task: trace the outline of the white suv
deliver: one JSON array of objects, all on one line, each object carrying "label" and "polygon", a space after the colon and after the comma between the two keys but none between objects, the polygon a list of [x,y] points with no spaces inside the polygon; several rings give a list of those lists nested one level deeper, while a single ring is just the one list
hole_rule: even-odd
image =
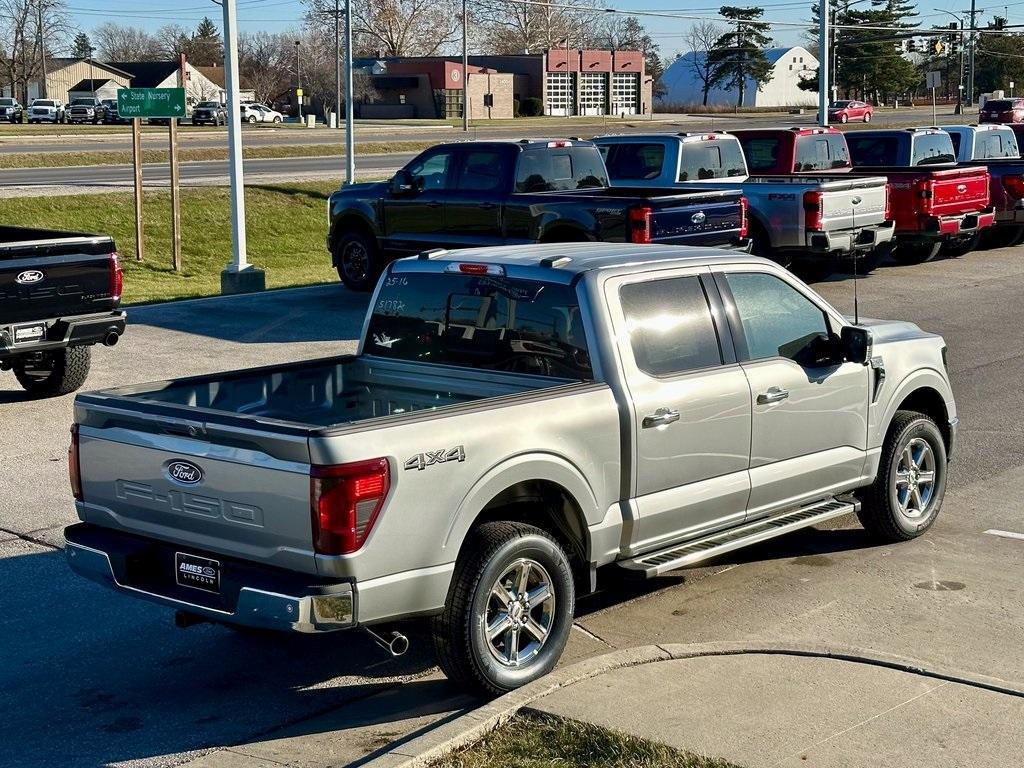
[{"label": "white suv", "polygon": [[34,99],[31,103],[28,114],[28,123],[52,122],[56,124],[64,122],[65,118],[65,107],[62,101],[55,99]]},{"label": "white suv", "polygon": [[278,124],[283,122],[283,114],[261,104],[250,102],[240,104],[240,116],[242,121],[252,124],[257,123],[273,123]]}]

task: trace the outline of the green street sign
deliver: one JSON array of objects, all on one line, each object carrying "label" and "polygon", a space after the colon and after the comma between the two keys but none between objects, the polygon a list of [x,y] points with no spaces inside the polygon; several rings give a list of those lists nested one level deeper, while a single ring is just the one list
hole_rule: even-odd
[{"label": "green street sign", "polygon": [[184,117],[186,113],[185,104],[185,92],[183,88],[124,88],[117,91],[119,116],[123,118],[161,118]]}]

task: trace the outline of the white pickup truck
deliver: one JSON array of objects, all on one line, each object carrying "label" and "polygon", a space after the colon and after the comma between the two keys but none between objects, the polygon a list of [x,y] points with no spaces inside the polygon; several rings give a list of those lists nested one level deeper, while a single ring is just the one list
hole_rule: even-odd
[{"label": "white pickup truck", "polygon": [[[887,255],[895,231],[888,214],[886,177],[847,177],[841,174],[821,175],[748,175],[748,165],[738,138],[723,132],[700,133],[611,135],[593,139],[603,155],[612,186],[655,186],[664,188],[740,190],[749,203],[751,251],[786,266],[798,264],[810,273],[823,276],[837,268],[850,270],[856,257],[858,272],[869,272]],[[836,166],[831,160],[822,164],[821,171],[831,170]]]},{"label": "white pickup truck", "polygon": [[81,522],[66,529],[67,555],[75,571],[123,593],[176,609],[182,625],[201,620],[302,632],[322,632],[428,616],[441,666],[456,682],[491,695],[511,690],[552,670],[568,640],[577,595],[594,589],[596,569],[611,566],[649,577],[855,511],[868,530],[886,542],[910,539],[929,529],[939,512],[958,426],[942,339],[907,322],[851,322],[790,273],[769,261],[739,251],[648,245],[587,243],[530,245],[429,253],[389,264],[376,287],[357,354],[121,388],[77,396],[69,470]]}]

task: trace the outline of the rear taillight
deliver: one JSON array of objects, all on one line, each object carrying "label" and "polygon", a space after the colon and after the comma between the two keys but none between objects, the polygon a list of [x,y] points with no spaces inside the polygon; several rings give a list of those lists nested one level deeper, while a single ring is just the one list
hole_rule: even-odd
[{"label": "rear taillight", "polygon": [[747,198],[741,196],[740,201],[740,225],[739,238],[746,238],[749,231],[749,221],[748,217],[749,205]]},{"label": "rear taillight", "polygon": [[76,501],[83,501],[80,470],[79,449],[79,425],[73,424],[71,428],[71,442],[68,451],[68,463],[69,479],[73,495]]},{"label": "rear taillight", "polygon": [[892,198],[892,186],[886,183],[885,190],[884,221],[890,221],[892,218],[892,210],[891,206]]},{"label": "rear taillight", "polygon": [[112,297],[115,301],[119,300],[122,294],[123,288],[123,271],[119,262],[119,254],[115,252],[110,255],[109,268],[110,272],[109,277],[109,291]]},{"label": "rear taillight", "polygon": [[805,217],[805,228],[814,231],[822,229],[823,214],[822,207],[822,196],[821,192],[815,191],[806,191],[803,196],[803,205]]},{"label": "rear taillight", "polygon": [[1008,195],[1016,199],[1024,199],[1024,177],[1018,176],[1004,176],[1002,179],[1002,184]]},{"label": "rear taillight", "polygon": [[630,242],[638,244],[650,244],[652,241],[651,221],[652,217],[652,209],[647,206],[639,206],[641,207],[631,208],[628,213],[629,235]]},{"label": "rear taillight", "polygon": [[314,548],[317,553],[329,555],[344,555],[357,551],[366,540],[376,520],[390,489],[390,471],[387,459],[378,458],[370,460],[338,465],[313,465],[310,470],[310,490]]}]

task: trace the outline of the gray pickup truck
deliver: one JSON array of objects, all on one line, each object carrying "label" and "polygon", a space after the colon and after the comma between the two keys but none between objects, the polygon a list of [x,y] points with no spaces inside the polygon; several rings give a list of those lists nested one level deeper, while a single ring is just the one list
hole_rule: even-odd
[{"label": "gray pickup truck", "polygon": [[490,695],[513,689],[552,670],[568,640],[576,597],[595,588],[597,568],[609,566],[650,577],[854,511],[868,530],[887,542],[914,538],[929,528],[939,512],[958,426],[942,339],[907,322],[867,321],[856,326],[781,266],[746,253],[684,247],[619,244],[549,244],[428,253],[389,264],[376,287],[357,354],[78,395],[69,464],[80,522],[66,529],[67,555],[73,570],[121,592],[176,609],[181,624],[202,620],[302,632],[320,632],[429,616],[441,667],[458,683]]}]

